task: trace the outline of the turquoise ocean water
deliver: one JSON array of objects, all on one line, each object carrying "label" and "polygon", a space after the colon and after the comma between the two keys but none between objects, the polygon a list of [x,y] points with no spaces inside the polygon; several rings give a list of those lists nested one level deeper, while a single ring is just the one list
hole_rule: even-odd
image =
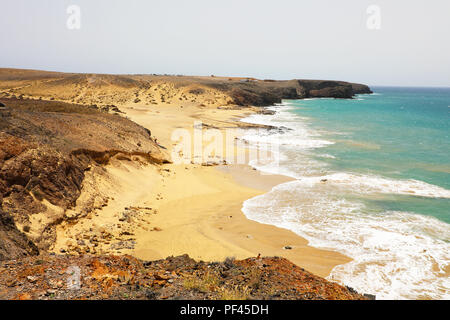
[{"label": "turquoise ocean water", "polygon": [[269,193],[244,202],[243,212],[251,219],[289,229],[308,239],[313,246],[337,250],[353,258],[351,263],[336,267],[329,279],[354,287],[361,292],[376,294],[378,298],[430,298],[439,299],[450,298],[450,88],[410,88],[374,87],[371,95],[358,95],[354,100],[326,99],[313,99],[286,101],[281,105],[273,107],[274,115],[253,115],[243,121],[286,127],[290,129],[283,132],[249,132],[245,138],[251,143],[277,145],[277,161],[254,161],[250,164],[263,171],[288,175],[297,180],[276,187]]}]

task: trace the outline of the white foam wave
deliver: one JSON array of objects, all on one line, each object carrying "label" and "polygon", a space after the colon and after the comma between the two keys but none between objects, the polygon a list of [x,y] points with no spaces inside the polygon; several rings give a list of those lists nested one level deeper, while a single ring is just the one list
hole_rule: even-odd
[{"label": "white foam wave", "polygon": [[[345,254],[354,259],[349,263],[338,266],[332,272],[329,279],[353,287],[359,292],[376,294],[379,299],[403,299],[423,298],[446,299],[450,297],[450,278],[445,274],[450,264],[449,225],[434,218],[403,212],[388,212],[377,214],[364,213],[365,208],[363,204],[353,201],[348,201],[328,191],[321,193],[314,187],[307,187],[298,180],[275,187],[270,193],[246,201],[242,210],[249,219],[291,230],[309,240],[311,245],[315,247],[336,250]],[[430,235],[430,230],[435,233]]]},{"label": "white foam wave", "polygon": [[435,198],[450,198],[450,190],[420,181],[411,179],[409,180],[399,180],[391,179],[370,175],[362,175],[340,172],[342,173],[334,173],[327,175],[315,177],[305,177],[300,180],[302,184],[311,185],[322,183],[324,182],[347,188],[351,188],[354,192],[367,193],[373,193],[396,194],[417,196]]},{"label": "white foam wave", "polygon": [[[273,108],[275,115],[254,115],[242,120],[247,122],[286,127],[292,130],[283,132],[250,132],[244,137],[252,143],[280,144],[279,151],[276,157],[277,161],[263,163],[255,161],[249,164],[262,171],[286,175],[300,179],[274,187],[271,192],[246,201],[242,210],[249,219],[291,230],[309,240],[311,246],[336,250],[345,254],[354,259],[349,263],[338,266],[331,272],[330,279],[353,287],[361,292],[375,294],[382,299],[423,298],[446,299],[450,298],[450,278],[448,274],[450,267],[450,225],[431,217],[404,212],[387,212],[379,213],[369,212],[365,205],[355,200],[345,200],[342,194],[393,194],[450,199],[450,190],[416,180],[399,180],[372,175],[341,172],[326,172],[326,162],[317,161],[311,156],[310,151],[334,143],[321,138],[320,132],[312,130],[307,123],[309,119],[300,117],[289,111],[296,106],[290,105],[282,105]],[[332,155],[323,154],[318,157],[333,158]]]},{"label": "white foam wave", "polygon": [[318,157],[330,159],[336,159],[336,157],[332,155],[328,154],[321,154],[317,155]]},{"label": "white foam wave", "polygon": [[255,114],[241,120],[242,121],[247,123],[267,125],[273,126],[281,128],[281,130],[248,130],[242,138],[250,142],[292,146],[304,149],[311,149],[320,148],[334,143],[334,142],[321,139],[319,132],[313,130],[306,126],[305,123],[306,118],[298,116],[288,111],[292,108],[288,105],[284,105],[279,107],[273,107],[272,110],[277,110],[276,114],[272,115],[267,115]]}]

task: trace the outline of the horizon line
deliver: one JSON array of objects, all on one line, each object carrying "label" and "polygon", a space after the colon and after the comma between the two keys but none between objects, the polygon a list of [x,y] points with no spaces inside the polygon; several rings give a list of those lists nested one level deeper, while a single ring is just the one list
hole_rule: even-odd
[{"label": "horizon line", "polygon": [[370,84],[359,82],[354,82],[346,80],[334,79],[329,79],[309,78],[311,79],[301,78],[284,79],[270,78],[261,79],[251,76],[237,76],[227,75],[229,76],[211,74],[209,75],[196,75],[160,73],[115,73],[93,72],[82,72],[64,71],[60,71],[44,69],[27,68],[9,67],[0,67],[0,69],[12,69],[16,70],[37,71],[56,73],[83,74],[109,75],[126,76],[136,76],[140,75],[157,76],[167,76],[190,77],[206,77],[229,78],[241,78],[261,80],[289,81],[294,80],[306,80],[339,81],[366,85],[370,87],[387,87],[410,88],[450,88],[450,85],[406,85],[384,84]]}]

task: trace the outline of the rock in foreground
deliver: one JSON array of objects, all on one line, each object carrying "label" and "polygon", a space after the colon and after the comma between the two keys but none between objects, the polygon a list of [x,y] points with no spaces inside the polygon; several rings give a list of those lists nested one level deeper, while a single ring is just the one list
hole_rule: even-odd
[{"label": "rock in foreground", "polygon": [[366,298],[353,290],[328,281],[312,274],[282,258],[251,258],[239,261],[231,259],[221,262],[208,263],[195,261],[186,255],[157,261],[145,262],[129,256],[57,256],[48,255],[4,262],[0,263],[0,299],[84,299],[107,300],[111,299],[132,300],[155,300],[176,299],[199,300],[209,299],[228,300],[266,299],[301,300],[360,300]]}]

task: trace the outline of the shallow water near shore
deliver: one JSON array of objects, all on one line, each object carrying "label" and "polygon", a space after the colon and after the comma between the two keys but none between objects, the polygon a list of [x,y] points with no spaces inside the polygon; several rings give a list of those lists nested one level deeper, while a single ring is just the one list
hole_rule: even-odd
[{"label": "shallow water near shore", "polygon": [[353,261],[335,268],[328,279],[353,287],[360,292],[375,294],[380,299],[450,299],[450,89],[402,88],[381,88],[374,88],[375,94],[357,96],[354,100],[314,99],[287,101],[271,108],[277,112],[273,115],[252,115],[242,121],[286,127],[292,130],[267,132],[250,131],[243,137],[251,143],[274,144],[278,147],[277,161],[264,163],[253,160],[250,164],[260,170],[292,177],[297,180],[274,187],[269,193],[246,201],[243,207],[244,215],[253,220],[289,229],[309,240],[312,246],[336,250],[349,256]]}]

